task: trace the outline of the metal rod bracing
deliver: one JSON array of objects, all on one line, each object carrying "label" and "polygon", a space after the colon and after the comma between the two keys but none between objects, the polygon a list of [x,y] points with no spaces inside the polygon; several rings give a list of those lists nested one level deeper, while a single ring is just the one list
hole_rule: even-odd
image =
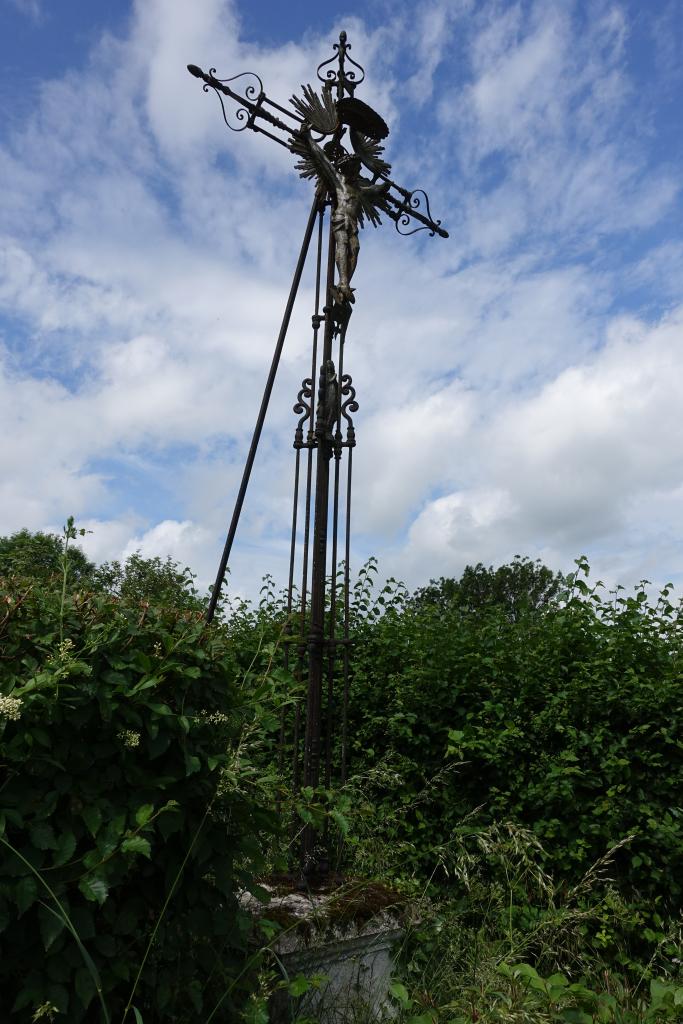
[{"label": "metal rod bracing", "polygon": [[345,550],[344,573],[344,611],[343,634],[344,639],[343,652],[343,676],[341,766],[341,784],[345,783],[348,776],[348,717],[349,695],[349,651],[350,629],[350,548],[352,468],[353,447],[349,444],[347,458],[346,511],[345,520]]},{"label": "metal rod bracing", "polygon": [[[311,403],[306,440],[307,447],[306,482],[304,505],[304,534],[302,552],[302,580],[300,598],[300,624],[299,628],[300,640],[296,676],[297,681],[301,681],[303,674],[305,650],[303,644],[303,638],[305,634],[308,591],[308,550],[309,552],[313,453],[312,443],[314,439],[313,424],[314,391],[312,390]],[[323,319],[320,314],[321,273],[324,218],[324,206],[319,210],[316,261],[316,269],[314,311],[312,318],[313,332],[310,381],[315,382],[316,377],[319,326]],[[297,702],[294,714],[294,725],[292,763],[293,767],[292,776],[294,793],[298,791],[300,784],[299,745],[300,733],[301,703]],[[297,450],[297,461],[301,451]]]},{"label": "metal rod bracing", "polygon": [[340,481],[340,463],[342,451],[341,419],[343,367],[345,332],[345,327],[339,334],[337,378],[339,382],[334,441],[334,468],[332,518],[332,545],[330,569],[330,599],[327,683],[326,735],[325,739],[326,755],[325,775],[326,787],[330,788],[333,743],[334,739],[334,711],[335,707],[334,678],[337,653],[335,644],[336,634],[337,599],[337,567]]},{"label": "metal rod bracing", "polygon": [[210,623],[213,618],[220,593],[255,458],[283,348],[315,223],[319,202],[315,196],[309,215],[285,310],[252,439],[218,571],[206,615],[206,622]]},{"label": "metal rod bracing", "polygon": [[[320,364],[321,369],[315,430],[316,434],[316,469],[311,581],[310,618],[308,644],[308,683],[304,748],[304,785],[316,789],[319,783],[320,761],[321,717],[324,647],[325,591],[327,554],[327,537],[329,494],[329,462],[330,454],[324,419],[325,397],[322,379],[324,369],[331,357],[334,322],[332,318],[335,263],[335,239],[330,218],[326,283],[325,326]],[[315,835],[311,826],[307,825],[303,832],[302,853],[302,867],[304,871],[315,864],[314,851]]]},{"label": "metal rod bracing", "polygon": [[[296,452],[291,534],[290,553],[290,558],[287,599],[287,616],[284,628],[285,638],[291,634],[294,565],[296,542],[297,517],[299,497],[300,458],[301,452],[298,448]],[[278,749],[278,771],[281,775],[283,766],[286,724],[286,711],[284,706],[280,713],[280,727]],[[285,642],[284,649],[284,667],[287,671],[289,667],[289,644]]]}]

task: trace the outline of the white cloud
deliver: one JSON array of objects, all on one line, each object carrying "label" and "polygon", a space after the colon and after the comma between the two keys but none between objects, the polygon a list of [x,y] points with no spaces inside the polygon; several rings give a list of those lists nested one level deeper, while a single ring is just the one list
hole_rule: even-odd
[{"label": "white cloud", "polygon": [[[3,310],[0,406],[5,444],[0,455],[0,532],[60,524],[72,513],[93,531],[84,544],[94,558],[167,553],[213,579],[310,201],[310,187],[295,178],[288,153],[249,132],[233,136],[222,123],[217,101],[186,73],[186,63],[215,64],[225,77],[251,67],[260,71],[269,94],[282,101],[312,76],[342,26],[369,75],[359,94],[392,121],[391,152],[397,180],[431,188],[433,213],[445,220],[452,239],[397,238],[390,223],[363,234],[345,366],[357,386],[354,522],[358,559],[372,551],[414,584],[479,560],[492,563],[520,552],[566,566],[583,549],[622,579],[683,571],[675,546],[681,509],[680,427],[681,316],[663,309],[679,300],[683,263],[675,219],[680,173],[674,157],[657,158],[640,118],[638,85],[628,59],[629,36],[638,29],[619,4],[597,2],[582,24],[573,5],[430,2],[416,13],[406,7],[374,33],[353,19],[277,48],[241,42],[239,8],[222,0],[196,4],[149,0],[135,4],[125,39],[103,35],[85,69],[42,86],[35,111],[0,151],[0,301]],[[285,577],[292,463],[293,401],[306,374],[313,284],[307,276],[295,313],[235,549],[232,578],[237,589],[251,589],[265,570]],[[123,469],[150,483],[142,500]]]},{"label": "white cloud", "polygon": [[167,554],[183,565],[196,566],[198,557],[202,555],[206,543],[210,538],[202,527],[189,521],[164,520],[141,535],[130,538],[123,551],[123,559],[138,551],[142,557],[148,558]]},{"label": "white cloud", "polygon": [[[405,561],[408,571],[435,571],[446,562],[448,572],[458,572],[466,562],[509,558],[518,551],[534,555],[553,550],[559,559],[591,548],[620,555],[609,573],[620,582],[631,582],[636,560],[640,571],[661,576],[656,550],[647,550],[657,532],[670,535],[666,547],[673,554],[677,529],[666,513],[679,508],[683,489],[682,431],[679,412],[683,402],[683,307],[653,327],[628,318],[612,323],[604,349],[560,374],[534,394],[517,400],[511,397],[494,417],[480,429],[480,437],[464,437],[479,455],[476,463],[464,457],[465,486],[428,504],[411,528]],[[669,563],[669,575],[679,574],[683,568],[679,552]],[[654,531],[648,507],[652,502],[660,512]],[[618,550],[626,543],[630,550],[628,559]]]}]

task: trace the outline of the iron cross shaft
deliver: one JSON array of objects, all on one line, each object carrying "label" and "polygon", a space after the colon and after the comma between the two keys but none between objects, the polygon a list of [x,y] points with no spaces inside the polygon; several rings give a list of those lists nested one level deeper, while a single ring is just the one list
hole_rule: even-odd
[{"label": "iron cross shaft", "polygon": [[[299,416],[294,438],[295,466],[287,606],[286,662],[298,679],[307,678],[305,717],[301,706],[295,710],[290,736],[283,718],[280,740],[280,761],[291,755],[294,786],[317,790],[322,781],[329,790],[335,760],[341,782],[346,778],[348,763],[350,537],[352,461],[356,438],[352,415],[358,410],[351,376],[344,372],[344,350],[347,330],[356,299],[353,281],[360,252],[359,230],[368,222],[377,227],[385,214],[403,235],[423,230],[448,238],[448,234],[432,216],[424,190],[407,190],[393,180],[382,144],[390,129],[378,113],[354,95],[366,72],[351,58],[346,33],[341,32],[332,57],[317,66],[318,89],[307,84],[285,107],[267,97],[260,77],[250,72],[223,79],[192,64],[187,69],[218,97],[226,126],[234,131],[253,130],[292,152],[300,176],[315,183],[312,205],[206,619],[213,620],[311,239],[316,235],[316,277],[310,376],[304,379],[294,410]],[[305,873],[325,870],[325,845],[309,826],[303,834],[302,867]],[[338,583],[338,554],[343,543],[343,583]],[[342,692],[335,684],[335,667],[342,660]],[[295,585],[298,543],[301,547],[300,586]],[[326,215],[329,223],[325,254],[323,223]],[[346,458],[345,481],[340,470],[344,453]],[[299,751],[303,725],[303,755]],[[226,109],[226,99],[237,105]]]}]

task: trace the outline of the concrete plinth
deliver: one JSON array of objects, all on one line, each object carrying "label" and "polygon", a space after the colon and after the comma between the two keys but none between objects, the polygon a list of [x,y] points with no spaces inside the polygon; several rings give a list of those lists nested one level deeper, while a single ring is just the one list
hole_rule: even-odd
[{"label": "concrete plinth", "polygon": [[[393,954],[403,933],[403,913],[395,904],[391,905],[391,894],[378,886],[370,886],[364,894],[363,888],[342,890],[329,894],[304,894],[291,892],[283,895],[273,895],[269,903],[259,904],[251,898],[248,908],[261,917],[277,921],[283,929],[271,944],[275,966],[285,982],[292,982],[294,978],[324,976],[300,996],[292,996],[285,987],[276,991],[270,1003],[270,1024],[288,1024],[302,1017],[312,1017],[321,1024],[350,1024],[389,1020],[396,1014],[388,996],[393,964]],[[381,891],[385,900],[377,898]]]}]

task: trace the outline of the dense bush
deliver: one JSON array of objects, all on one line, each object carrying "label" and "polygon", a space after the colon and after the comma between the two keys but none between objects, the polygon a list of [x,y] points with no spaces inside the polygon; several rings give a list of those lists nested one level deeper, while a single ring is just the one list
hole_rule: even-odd
[{"label": "dense bush", "polygon": [[53,1007],[70,1022],[105,1020],[137,1019],[133,1006],[147,1023],[204,1019],[227,992],[213,1021],[235,1019],[232,999],[244,956],[245,923],[236,903],[236,889],[250,884],[276,820],[262,791],[251,788],[238,746],[246,730],[268,731],[263,711],[269,684],[253,670],[246,677],[232,643],[220,627],[204,631],[200,613],[149,603],[13,577],[0,580],[0,973],[1,1018],[29,1022]]},{"label": "dense bush", "polygon": [[[526,958],[544,973],[623,969],[629,1007],[642,998],[642,980],[655,969],[667,977],[680,952],[673,930],[683,903],[682,716],[683,616],[666,589],[654,600],[641,586],[632,597],[589,585],[586,562],[567,580],[524,558],[495,570],[474,566],[459,580],[440,580],[412,595],[392,580],[374,597],[374,561],[362,569],[352,594],[353,674],[350,711],[351,777],[341,791],[313,795],[302,811],[277,769],[278,707],[292,718],[278,691],[295,696],[293,680],[278,668],[288,627],[285,603],[268,578],[257,606],[224,600],[216,626],[206,630],[191,574],[169,560],[133,558],[93,569],[68,546],[77,533],[70,522],[62,539],[22,533],[0,541],[6,576],[0,585],[0,1014],[25,1023],[54,1006],[70,1022],[130,1018],[135,1008],[146,1023],[236,1019],[237,980],[244,968],[245,925],[234,894],[261,869],[272,870],[291,838],[289,827],[278,834],[270,807],[277,800],[280,821],[327,819],[327,835],[347,832],[341,866],[425,890],[446,909],[426,911],[407,973],[428,1002],[438,990],[445,1020],[458,1019],[471,990],[525,1002],[516,974],[501,982],[500,964]],[[441,956],[440,982],[434,982],[433,961]],[[590,867],[612,848],[613,854],[595,871]]]},{"label": "dense bush", "polygon": [[457,834],[498,821],[513,821],[532,829],[548,853],[547,869],[570,885],[616,842],[634,836],[616,858],[617,883],[629,901],[646,909],[650,934],[658,931],[664,916],[676,914],[683,904],[683,878],[676,868],[683,856],[683,617],[669,602],[669,587],[653,602],[642,587],[632,597],[606,594],[599,584],[591,588],[582,576],[589,569],[582,560],[567,593],[512,617],[504,604],[488,601],[478,607],[450,601],[413,601],[390,585],[357,627],[352,712],[356,770],[376,768],[387,760],[399,768],[402,789],[378,789],[376,798],[384,808],[388,839],[407,844],[402,855],[429,873]]}]

